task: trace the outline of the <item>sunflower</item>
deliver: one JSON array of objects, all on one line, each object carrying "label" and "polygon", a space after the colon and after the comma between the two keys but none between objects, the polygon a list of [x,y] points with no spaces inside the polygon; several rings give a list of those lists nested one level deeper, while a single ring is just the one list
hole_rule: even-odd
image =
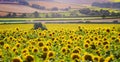
[{"label": "sunflower", "polygon": [[32,44],[30,45],[35,45],[37,43],[34,41],[29,42]]},{"label": "sunflower", "polygon": [[109,33],[110,33],[111,30],[110,29],[106,29],[106,32]]},{"label": "sunflower", "polygon": [[37,53],[38,52],[38,48],[33,48],[32,51],[33,53]]},{"label": "sunflower", "polygon": [[44,62],[50,62],[50,60],[44,60]]},{"label": "sunflower", "polygon": [[42,53],[41,58],[43,59],[41,60],[46,60],[47,56],[47,53]]},{"label": "sunflower", "polygon": [[28,62],[35,62],[34,56],[32,55],[26,55],[25,57],[25,61]]},{"label": "sunflower", "polygon": [[15,46],[18,48],[21,46],[20,42],[19,44],[18,42]]},{"label": "sunflower", "polygon": [[81,60],[80,54],[74,53],[71,54],[71,59],[74,60]]},{"label": "sunflower", "polygon": [[120,39],[118,38],[116,38],[115,41],[116,43],[120,43]]},{"label": "sunflower", "polygon": [[98,41],[99,37],[98,39],[98,36],[95,36],[94,39],[96,41]]},{"label": "sunflower", "polygon": [[39,47],[43,47],[44,45],[44,43],[43,42],[39,42],[38,45]]},{"label": "sunflower", "polygon": [[68,49],[66,47],[62,47],[61,52],[63,53],[61,54],[66,54]]},{"label": "sunflower", "polygon": [[101,50],[97,50],[95,51],[98,56],[101,56],[100,51]]},{"label": "sunflower", "polygon": [[97,46],[101,46],[102,44],[101,40],[100,42],[99,40],[97,43]]},{"label": "sunflower", "polygon": [[114,60],[114,56],[112,55],[108,56],[110,57],[105,58],[105,62],[110,62]]},{"label": "sunflower", "polygon": [[77,49],[75,49],[71,52],[76,53],[80,53],[80,50],[76,48]]},{"label": "sunflower", "polygon": [[53,34],[51,33],[48,35],[51,37],[53,37]]},{"label": "sunflower", "polygon": [[70,44],[67,44],[66,46],[67,48],[71,48],[74,47]]},{"label": "sunflower", "polygon": [[99,62],[104,62],[105,61],[104,58],[100,57]]},{"label": "sunflower", "polygon": [[73,43],[72,40],[67,40],[67,44],[72,44]]},{"label": "sunflower", "polygon": [[12,50],[14,52],[18,49],[15,47],[13,47]]},{"label": "sunflower", "polygon": [[107,51],[110,49],[110,45],[109,44],[104,46],[104,50]]},{"label": "sunflower", "polygon": [[44,46],[43,45],[42,50],[44,53],[49,51],[49,50],[48,46]]},{"label": "sunflower", "polygon": [[83,57],[83,61],[92,61],[93,62],[93,55],[91,54],[85,53]]},{"label": "sunflower", "polygon": [[81,35],[77,37],[79,38],[78,39],[80,40],[84,37]]},{"label": "sunflower", "polygon": [[91,46],[87,43],[84,43],[84,48],[89,48]]},{"label": "sunflower", "polygon": [[92,42],[88,39],[83,42],[86,43],[90,44]]},{"label": "sunflower", "polygon": [[8,44],[4,44],[4,49],[6,50],[10,49],[10,45]]},{"label": "sunflower", "polygon": [[4,45],[4,41],[0,41],[0,45],[4,46],[2,45]]},{"label": "sunflower", "polygon": [[116,36],[112,36],[111,39],[112,41],[116,39],[117,37]]},{"label": "sunflower", "polygon": [[53,45],[51,44],[53,43],[49,40],[50,41],[47,41],[46,45],[49,46]]},{"label": "sunflower", "polygon": [[104,45],[109,44],[109,42],[108,41],[104,41],[103,44]]},{"label": "sunflower", "polygon": [[12,59],[12,62],[23,62],[21,58],[20,57],[16,57]]},{"label": "sunflower", "polygon": [[16,29],[18,32],[20,30],[18,26]]},{"label": "sunflower", "polygon": [[93,56],[93,61],[95,62],[99,62],[100,57],[98,56]]},{"label": "sunflower", "polygon": [[62,58],[59,62],[65,62]]},{"label": "sunflower", "polygon": [[106,41],[108,40],[107,37],[105,37],[101,40]]},{"label": "sunflower", "polygon": [[55,52],[53,51],[48,51],[47,54],[47,58],[54,58],[55,56]]},{"label": "sunflower", "polygon": [[29,52],[27,48],[26,48],[22,50],[22,54],[25,53]]}]

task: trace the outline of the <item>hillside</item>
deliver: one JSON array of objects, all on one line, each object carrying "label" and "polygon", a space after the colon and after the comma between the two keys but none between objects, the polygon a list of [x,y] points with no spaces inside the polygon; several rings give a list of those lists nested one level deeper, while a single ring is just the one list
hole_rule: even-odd
[{"label": "hillside", "polygon": [[29,1],[30,6],[31,5],[33,4],[37,4],[43,6],[44,6],[49,9],[54,7],[58,7],[60,9],[64,8],[68,8],[69,7],[78,9],[86,7],[86,5],[85,7],[82,3],[81,5],[76,4],[64,3],[56,2],[52,2],[40,1]]},{"label": "hillside", "polygon": [[[0,10],[0,12],[10,12],[23,13],[32,13],[36,11],[42,13],[55,12],[59,12],[59,11],[53,11],[43,10],[39,10],[31,7],[29,7],[33,4],[36,4],[41,6],[45,6],[46,8],[50,9],[54,7],[58,7],[59,9],[71,7],[72,8],[81,9],[79,8],[84,8],[88,5],[84,5],[70,4],[60,3],[56,2],[52,2],[40,1],[29,1],[29,4],[30,6],[21,5],[15,4],[0,4],[0,8],[3,8],[1,9]],[[61,12],[63,11],[60,11],[60,13]]]},{"label": "hillside", "polygon": [[0,11],[9,12],[24,13],[32,13],[36,11],[40,12],[39,11],[39,10],[26,6],[22,5],[18,5],[10,4],[0,4],[0,8],[3,8],[1,9],[0,10]]}]

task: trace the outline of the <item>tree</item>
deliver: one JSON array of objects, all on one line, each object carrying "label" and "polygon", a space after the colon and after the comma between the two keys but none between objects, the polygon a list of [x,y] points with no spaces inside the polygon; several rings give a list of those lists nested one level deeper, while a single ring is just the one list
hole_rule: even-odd
[{"label": "tree", "polygon": [[20,17],[24,18],[25,16],[26,18],[26,13],[23,13]]},{"label": "tree", "polygon": [[35,18],[38,18],[39,17],[39,13],[36,11],[33,13]]},{"label": "tree", "polygon": [[30,4],[26,1],[24,0],[20,0],[17,2],[21,5],[28,5]]},{"label": "tree", "polygon": [[18,14],[14,13],[13,12],[12,17],[16,17],[17,15]]},{"label": "tree", "polygon": [[39,29],[40,28],[42,30],[47,30],[47,28],[41,23],[34,23],[34,29]]},{"label": "tree", "polygon": [[81,8],[80,13],[84,14],[88,14],[92,11],[88,8],[83,8],[85,9],[82,9]]},{"label": "tree", "polygon": [[101,8],[100,13],[103,19],[107,16],[110,16],[110,12],[108,10],[104,10],[102,9]]},{"label": "tree", "polygon": [[8,13],[5,17],[9,18],[10,17],[13,15],[10,13]]},{"label": "tree", "polygon": [[54,11],[58,11],[58,8],[56,7],[54,7],[50,10]]}]

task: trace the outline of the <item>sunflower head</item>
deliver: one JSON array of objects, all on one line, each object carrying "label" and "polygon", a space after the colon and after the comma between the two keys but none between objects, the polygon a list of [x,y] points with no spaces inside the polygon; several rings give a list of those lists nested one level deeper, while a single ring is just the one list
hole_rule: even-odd
[{"label": "sunflower head", "polygon": [[80,60],[81,59],[80,54],[74,53],[71,54],[71,59],[74,60]]},{"label": "sunflower head", "polygon": [[21,58],[20,57],[16,57],[12,59],[12,62],[23,62]]},{"label": "sunflower head", "polygon": [[47,58],[54,58],[55,56],[55,52],[53,51],[48,51],[47,54]]},{"label": "sunflower head", "polygon": [[83,57],[83,60],[86,61],[92,61],[93,62],[93,56],[91,54],[85,53]]},{"label": "sunflower head", "polygon": [[30,55],[26,55],[25,57],[25,61],[28,62],[34,62],[35,58],[34,60],[34,56]]},{"label": "sunflower head", "polygon": [[85,43],[84,46],[85,49],[90,47],[91,46],[87,43]]},{"label": "sunflower head", "polygon": [[27,48],[26,48],[22,50],[22,53],[26,53],[29,52]]},{"label": "sunflower head", "polygon": [[61,54],[66,54],[68,49],[66,47],[62,47],[61,52],[63,53]]},{"label": "sunflower head", "polygon": [[98,62],[100,58],[99,56],[94,56],[93,59],[94,62]]},{"label": "sunflower head", "polygon": [[12,50],[14,52],[18,49],[15,47],[13,47]]},{"label": "sunflower head", "polygon": [[110,49],[110,45],[109,44],[104,46],[104,50],[107,51]]},{"label": "sunflower head", "polygon": [[110,57],[105,58],[105,62],[110,62],[114,60],[114,56],[112,55],[108,56]]},{"label": "sunflower head", "polygon": [[8,44],[4,44],[4,49],[8,50],[9,48],[10,50],[10,45]]},{"label": "sunflower head", "polygon": [[42,50],[44,53],[49,51],[49,50],[48,46],[44,46],[43,48],[42,46]]},{"label": "sunflower head", "polygon": [[16,46],[18,48],[22,45],[19,43],[17,43]]},{"label": "sunflower head", "polygon": [[80,53],[80,50],[79,49],[75,49],[71,52],[76,53]]},{"label": "sunflower head", "polygon": [[104,58],[100,57],[99,62],[104,62],[105,61]]},{"label": "sunflower head", "polygon": [[43,42],[39,42],[38,45],[39,47],[43,47],[44,45],[44,43]]},{"label": "sunflower head", "polygon": [[33,53],[37,53],[38,52],[38,48],[33,48],[32,51]]},{"label": "sunflower head", "polygon": [[59,62],[65,62],[62,58]]}]

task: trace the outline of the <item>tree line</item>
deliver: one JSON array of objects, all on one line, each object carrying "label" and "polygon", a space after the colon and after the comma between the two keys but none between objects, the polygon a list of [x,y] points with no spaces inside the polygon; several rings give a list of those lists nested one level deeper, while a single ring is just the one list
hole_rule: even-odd
[{"label": "tree line", "polygon": [[108,10],[102,10],[104,9],[96,10],[92,10],[88,8],[85,8],[78,11],[81,13],[89,16],[97,16],[105,18],[106,17],[120,17],[120,12],[113,12],[115,11],[111,12]]},{"label": "tree line", "polygon": [[95,2],[91,4],[93,5],[91,6],[95,6],[105,8],[119,8],[120,10],[120,2],[113,2],[115,3],[111,2],[107,2],[105,3],[101,2],[103,3]]}]

